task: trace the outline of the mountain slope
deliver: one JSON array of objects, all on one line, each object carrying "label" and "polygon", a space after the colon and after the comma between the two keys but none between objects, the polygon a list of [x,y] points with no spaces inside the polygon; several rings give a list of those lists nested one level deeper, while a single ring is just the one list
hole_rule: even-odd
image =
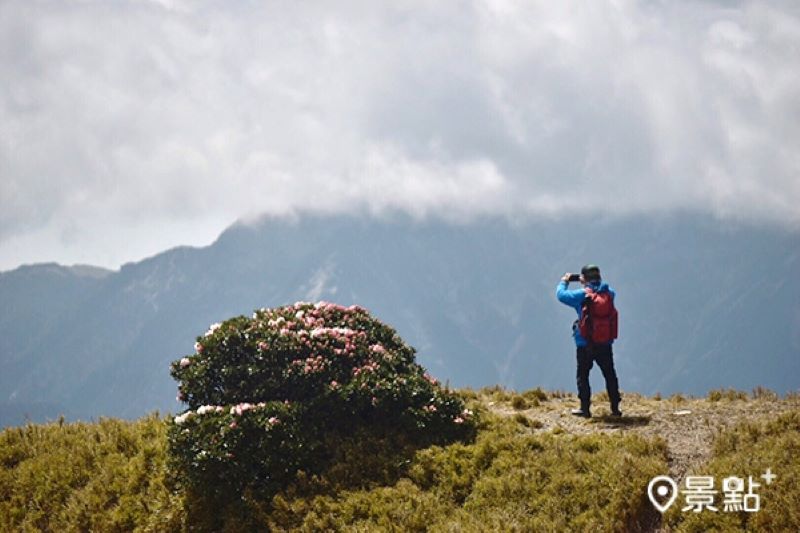
[{"label": "mountain slope", "polygon": [[[418,360],[439,378],[459,387],[497,383],[516,388],[574,388],[574,354],[569,331],[575,313],[555,300],[554,291],[561,274],[589,262],[599,263],[607,280],[617,289],[622,335],[614,350],[621,386],[625,391],[702,394],[711,388],[767,386],[781,392],[799,388],[800,363],[800,290],[793,279],[800,266],[800,234],[774,229],[720,224],[713,220],[687,216],[677,218],[511,223],[496,218],[467,224],[331,217],[272,220],[229,228],[213,245],[203,248],[177,248],[112,272],[87,277],[54,265],[27,267],[0,274],[0,297],[4,303],[0,323],[0,395],[6,424],[21,423],[22,406],[50,404],[33,414],[54,417],[63,412],[82,418],[104,415],[135,417],[154,409],[179,410],[167,363],[192,351],[195,336],[203,333],[210,323],[253,310],[303,300],[323,299],[365,306],[419,350]],[[594,374],[594,389],[603,385]]]}]

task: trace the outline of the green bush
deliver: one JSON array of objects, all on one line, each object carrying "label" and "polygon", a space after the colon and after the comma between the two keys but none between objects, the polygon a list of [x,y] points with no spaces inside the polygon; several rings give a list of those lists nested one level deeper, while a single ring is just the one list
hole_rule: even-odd
[{"label": "green bush", "polygon": [[170,464],[178,480],[192,492],[208,497],[234,498],[248,491],[266,499],[287,485],[300,470],[310,473],[321,472],[336,454],[330,443],[368,427],[378,433],[388,428],[426,443],[451,441],[474,433],[474,419],[458,396],[443,388],[414,361],[414,350],[402,341],[395,331],[358,306],[345,307],[325,302],[314,304],[300,302],[293,305],[256,311],[251,318],[240,316],[212,326],[195,344],[196,353],[172,363],[171,374],[179,383],[179,397],[189,405],[187,410],[172,421],[169,431]]}]

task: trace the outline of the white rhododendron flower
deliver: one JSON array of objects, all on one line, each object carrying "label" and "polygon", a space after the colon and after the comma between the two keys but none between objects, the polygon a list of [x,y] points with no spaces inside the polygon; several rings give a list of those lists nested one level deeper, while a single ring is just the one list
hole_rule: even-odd
[{"label": "white rhododendron flower", "polygon": [[221,327],[221,323],[216,323],[212,324],[204,335],[206,337],[211,335],[212,334]]},{"label": "white rhododendron flower", "polygon": [[185,421],[189,419],[192,414],[191,410],[181,415],[175,417],[174,420],[175,424],[180,425],[182,425]]}]

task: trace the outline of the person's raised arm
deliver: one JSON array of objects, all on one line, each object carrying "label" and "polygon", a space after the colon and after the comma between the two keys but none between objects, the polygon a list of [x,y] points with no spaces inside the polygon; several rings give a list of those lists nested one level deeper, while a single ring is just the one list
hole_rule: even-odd
[{"label": "person's raised arm", "polygon": [[568,289],[571,273],[566,273],[561,279],[557,287],[556,296],[559,301],[567,305],[574,307],[581,304],[585,297],[585,293],[583,289],[573,290]]}]

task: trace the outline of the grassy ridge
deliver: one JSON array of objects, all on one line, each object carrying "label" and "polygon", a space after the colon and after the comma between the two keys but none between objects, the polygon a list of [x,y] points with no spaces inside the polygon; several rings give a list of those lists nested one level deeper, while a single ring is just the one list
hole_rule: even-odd
[{"label": "grassy ridge", "polygon": [[157,531],[173,528],[181,522],[179,496],[168,490],[165,483],[166,429],[165,422],[153,414],[134,423],[105,418],[93,424],[81,423],[66,424],[62,421],[46,425],[32,425],[4,430],[0,436],[0,529],[7,531],[127,531],[135,529]]},{"label": "grassy ridge", "polygon": [[[300,476],[292,486],[269,502],[248,494],[227,509],[214,508],[200,495],[187,494],[167,474],[166,422],[155,414],[133,422],[102,420],[94,424],[60,422],[7,429],[0,433],[0,531],[169,531],[204,530],[249,531],[255,528],[276,530],[437,531],[650,531],[660,526],[681,531],[725,530],[800,530],[800,413],[795,409],[771,421],[743,423],[718,435],[711,460],[696,473],[718,476],[760,473],[769,466],[779,477],[776,483],[761,488],[762,512],[751,514],[679,513],[673,507],[662,524],[643,492],[654,475],[669,473],[667,442],[628,431],[582,434],[536,428],[526,416],[502,416],[488,411],[486,396],[469,394],[471,407],[479,412],[482,421],[475,442],[415,449],[398,434],[338,442],[338,462],[322,476]],[[540,391],[523,396],[531,403],[548,403],[547,394]]]}]

